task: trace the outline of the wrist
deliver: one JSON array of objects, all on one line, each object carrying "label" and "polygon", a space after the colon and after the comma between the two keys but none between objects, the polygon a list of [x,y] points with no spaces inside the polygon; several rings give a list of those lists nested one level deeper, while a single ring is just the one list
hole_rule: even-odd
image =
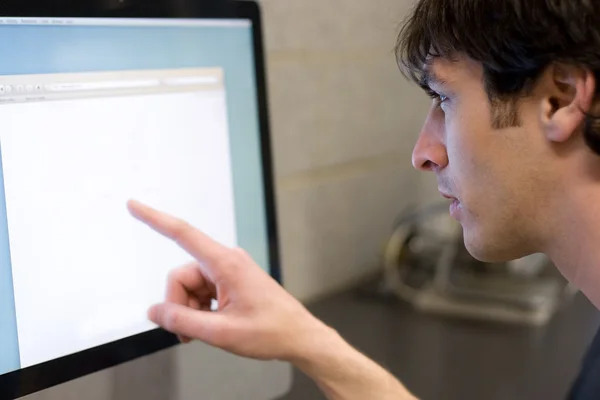
[{"label": "wrist", "polygon": [[396,379],[387,371],[346,342],[335,330],[319,321],[302,341],[296,343],[295,352],[287,360],[314,381],[323,391],[329,399],[363,399],[367,398],[403,400],[415,400],[414,396]]},{"label": "wrist", "polygon": [[310,376],[322,369],[336,362],[335,359],[342,354],[347,354],[350,347],[336,330],[317,319],[314,324],[302,334],[294,344],[294,350],[286,360],[300,370]]}]

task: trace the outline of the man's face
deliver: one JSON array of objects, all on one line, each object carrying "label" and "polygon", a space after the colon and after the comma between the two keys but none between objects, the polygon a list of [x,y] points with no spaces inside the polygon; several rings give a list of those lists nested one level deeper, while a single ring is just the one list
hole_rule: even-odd
[{"label": "man's face", "polygon": [[456,61],[438,59],[433,62],[429,70],[429,87],[441,97],[434,100],[414,150],[413,163],[417,169],[435,172],[442,194],[453,199],[451,214],[462,224],[466,247],[474,257],[484,261],[504,261],[518,258],[541,251],[544,230],[546,226],[551,190],[554,184],[551,163],[545,163],[551,156],[552,152],[541,128],[539,117],[539,104],[533,99],[524,99],[517,104],[518,124],[514,115],[505,114],[504,122],[513,120],[509,127],[498,128],[490,101],[484,89],[483,70],[479,63],[464,58]]}]

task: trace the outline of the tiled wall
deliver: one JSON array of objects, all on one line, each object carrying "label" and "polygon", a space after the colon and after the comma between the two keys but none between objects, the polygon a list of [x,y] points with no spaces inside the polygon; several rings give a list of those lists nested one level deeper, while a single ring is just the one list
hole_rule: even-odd
[{"label": "tiled wall", "polygon": [[425,116],[429,101],[415,86],[404,80],[396,65],[393,50],[399,25],[411,4],[411,0],[261,0],[264,18],[273,141],[275,154],[285,285],[291,293],[303,300],[311,300],[348,285],[377,268],[379,253],[396,215],[408,204],[417,201],[422,176],[411,168],[411,151]]}]

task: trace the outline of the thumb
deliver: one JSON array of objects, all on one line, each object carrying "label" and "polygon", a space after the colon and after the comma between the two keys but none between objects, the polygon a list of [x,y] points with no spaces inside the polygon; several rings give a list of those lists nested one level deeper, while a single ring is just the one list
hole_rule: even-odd
[{"label": "thumb", "polygon": [[199,340],[213,346],[219,347],[219,339],[223,337],[220,333],[226,325],[225,320],[225,316],[212,312],[204,311],[200,311],[174,303],[163,303],[152,306],[147,314],[150,320],[164,329],[181,337],[191,338]]}]

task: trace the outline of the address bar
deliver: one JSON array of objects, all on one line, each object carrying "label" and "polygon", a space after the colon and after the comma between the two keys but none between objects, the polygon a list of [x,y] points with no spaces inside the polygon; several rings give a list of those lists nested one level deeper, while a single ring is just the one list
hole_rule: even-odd
[{"label": "address bar", "polygon": [[221,81],[219,77],[215,76],[185,76],[181,77],[177,77],[167,78],[163,80],[166,85],[175,86],[200,85],[218,84]]},{"label": "address bar", "polygon": [[45,86],[46,90],[56,92],[78,91],[99,90],[129,89],[134,88],[145,88],[159,86],[161,81],[157,80],[133,80],[131,81],[112,81],[90,82],[82,82],[60,83],[50,84]]}]

